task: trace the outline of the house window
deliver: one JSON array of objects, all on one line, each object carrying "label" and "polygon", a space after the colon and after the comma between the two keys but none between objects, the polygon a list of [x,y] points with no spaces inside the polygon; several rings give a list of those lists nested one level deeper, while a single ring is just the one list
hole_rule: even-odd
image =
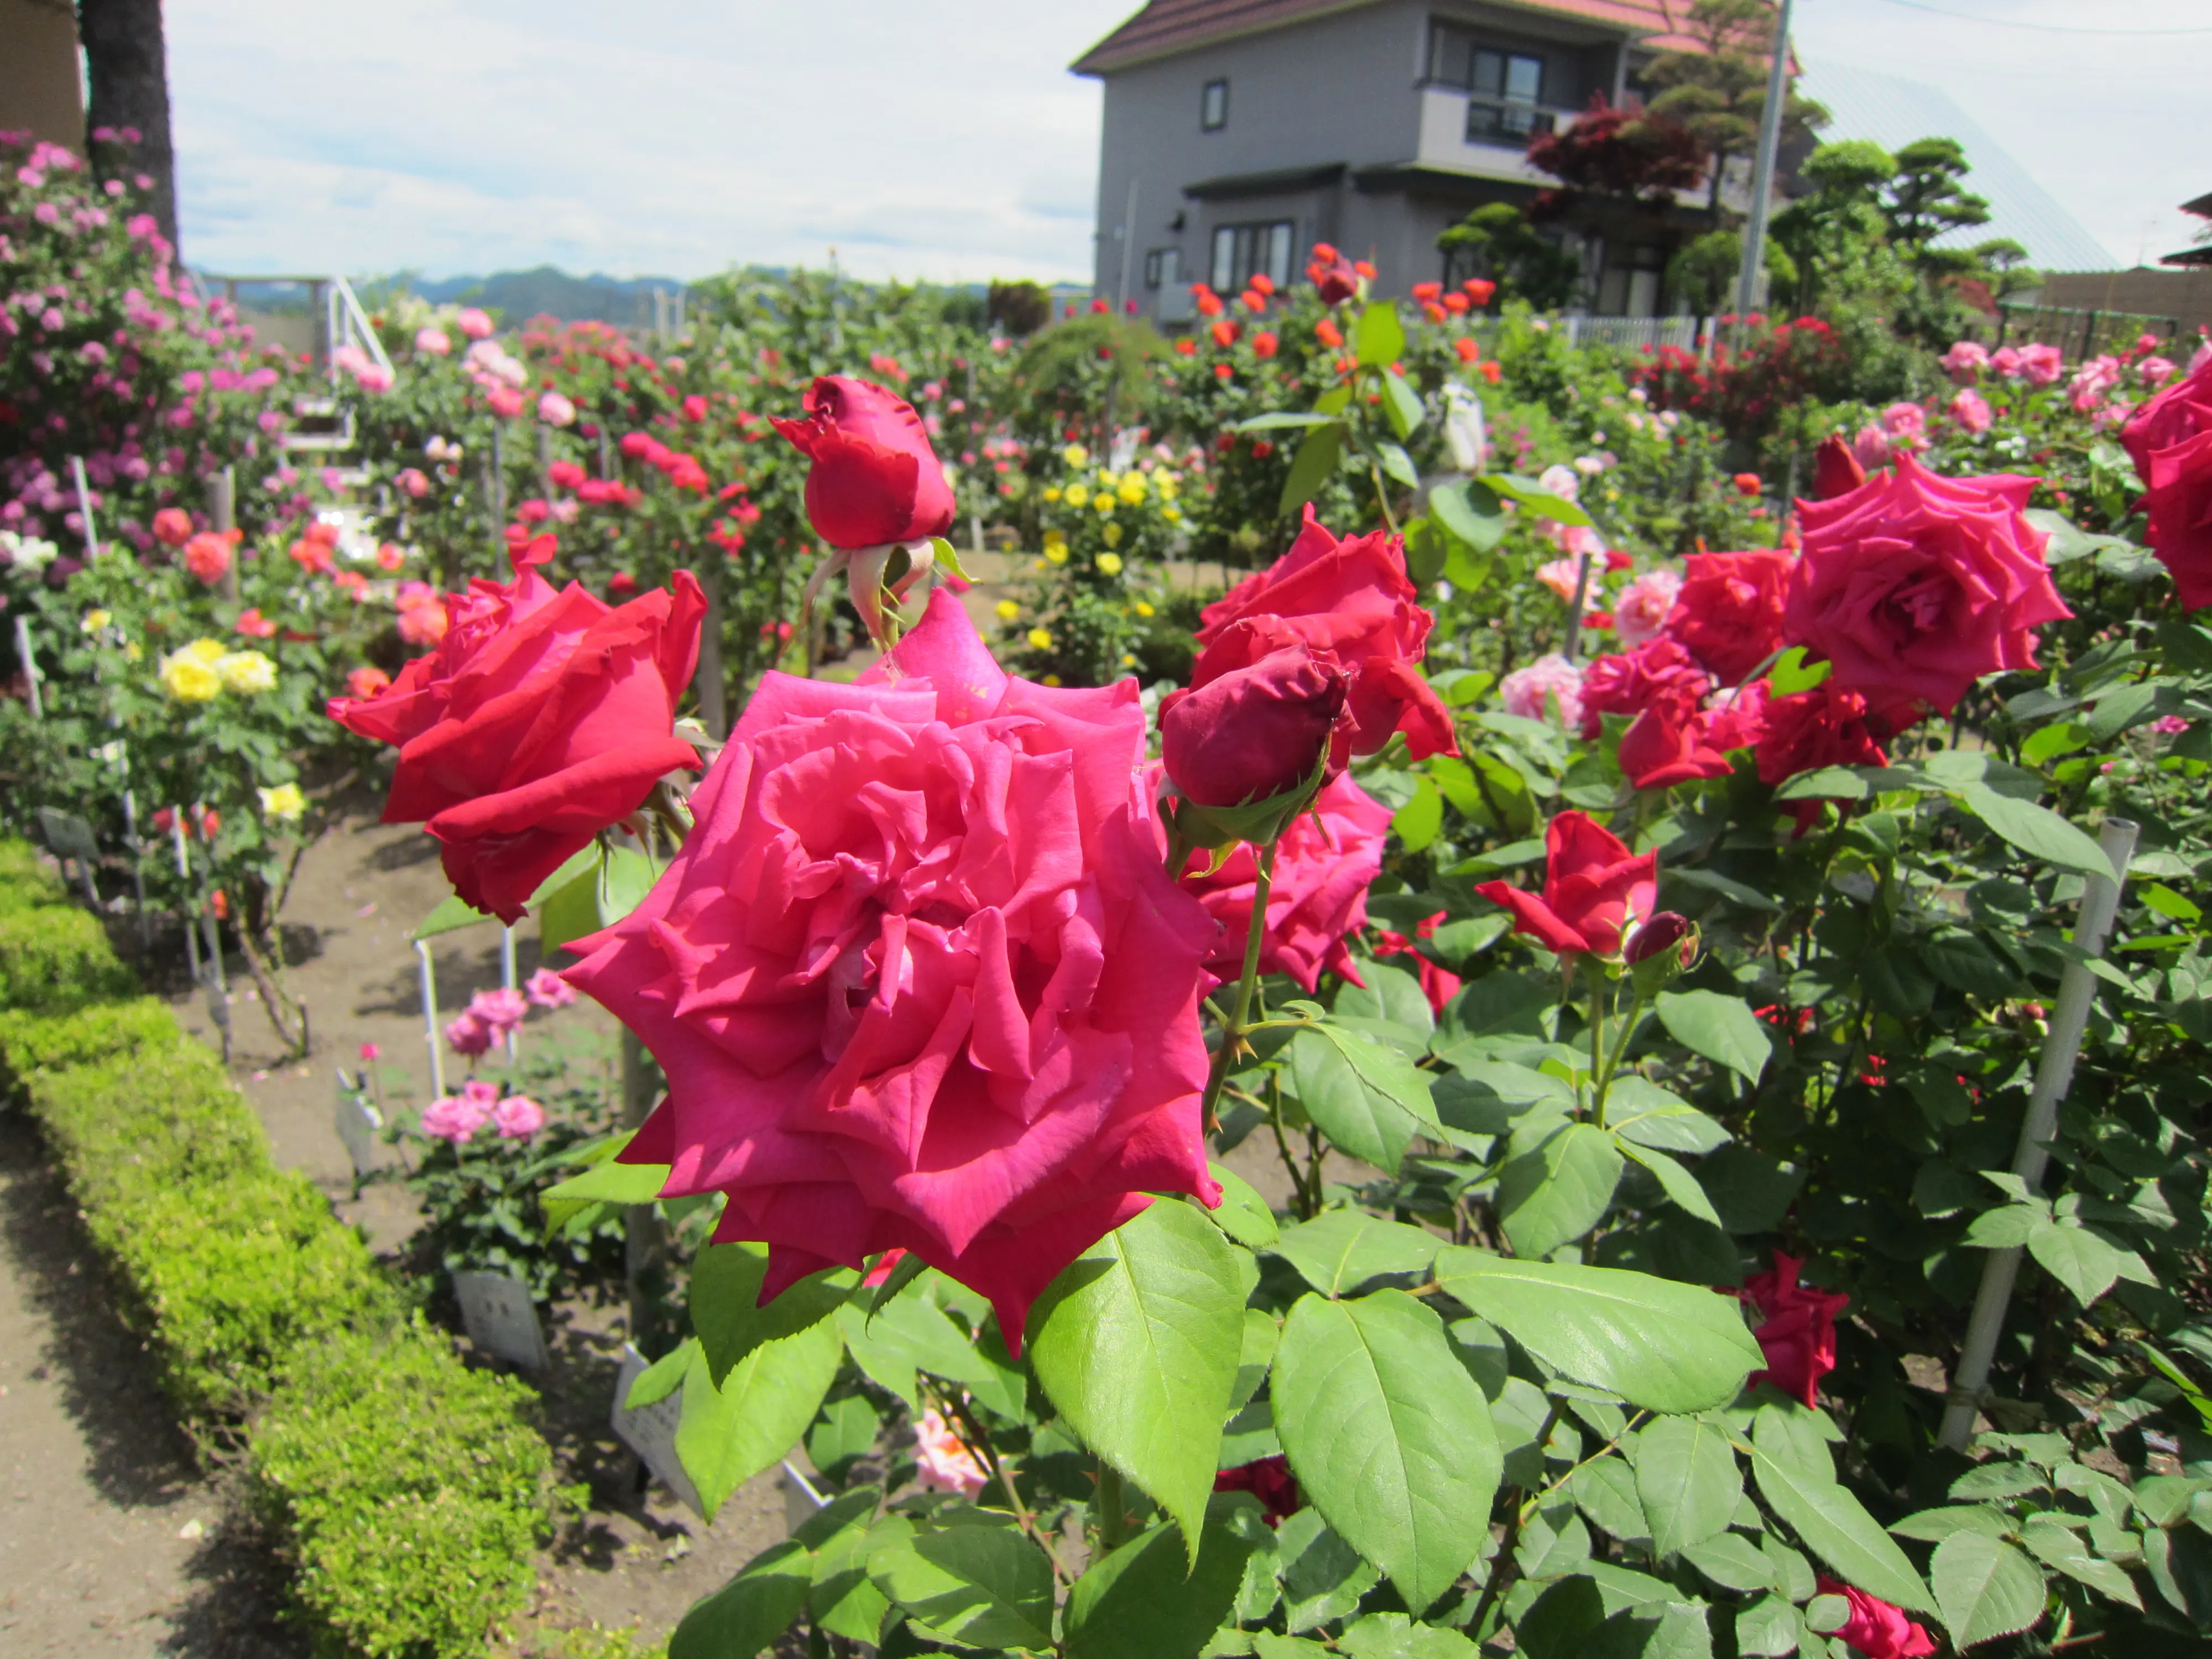
[{"label": "house window", "polygon": [[1147,250],[1145,259],[1145,285],[1148,289],[1173,289],[1181,284],[1181,248],[1170,246]]},{"label": "house window", "polygon": [[1430,83],[1466,89],[1471,96],[1467,136],[1469,141],[1523,143],[1534,133],[1552,131],[1553,116],[1538,107],[1543,102],[1547,65],[1542,57],[1486,44],[1475,33],[1456,25],[1437,23],[1431,26],[1427,78]]},{"label": "house window", "polygon": [[1201,130],[1210,131],[1225,127],[1228,112],[1229,82],[1224,78],[1208,81],[1204,85],[1201,95]]},{"label": "house window", "polygon": [[1295,222],[1287,219],[1218,227],[1212,234],[1210,285],[1218,294],[1233,295],[1247,285],[1254,275],[1265,272],[1280,289],[1290,283]]}]

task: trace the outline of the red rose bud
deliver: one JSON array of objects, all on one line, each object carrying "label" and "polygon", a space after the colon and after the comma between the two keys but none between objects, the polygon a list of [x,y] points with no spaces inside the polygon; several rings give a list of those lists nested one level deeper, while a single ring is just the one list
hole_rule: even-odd
[{"label": "red rose bud", "polygon": [[1680,913],[1667,911],[1656,914],[1633,933],[1625,952],[1625,961],[1632,965],[1659,955],[1671,947],[1675,949],[1679,959],[1686,966],[1694,945],[1695,927]]},{"label": "red rose bud", "polygon": [[1264,800],[1295,789],[1311,777],[1333,744],[1348,751],[1347,684],[1334,658],[1291,644],[1193,690],[1179,690],[1163,702],[1160,718],[1164,769],[1181,793],[1201,805],[1229,807]]},{"label": "red rose bud", "polygon": [[1332,306],[1357,296],[1360,279],[1353,264],[1334,248],[1325,244],[1316,245],[1313,262],[1307,267],[1307,275],[1314,282],[1324,303]]},{"label": "red rose bud", "polygon": [[1865,483],[1865,470],[1845,440],[1839,434],[1832,434],[1818,447],[1813,484],[1813,497],[1826,501],[1848,493]]},{"label": "red rose bud", "polygon": [[817,378],[804,400],[809,418],[800,421],[774,420],[775,429],[811,460],[805,493],[805,509],[815,531],[833,547],[852,549],[920,540],[944,534],[952,523],[956,501],[919,416],[908,403],[880,386],[843,375]]},{"label": "red rose bud", "polygon": [[1478,884],[1474,890],[1512,913],[1516,931],[1531,937],[1553,952],[1612,955],[1620,949],[1623,930],[1633,917],[1648,913],[1656,896],[1657,854],[1632,855],[1628,847],[1580,811],[1555,816],[1547,830],[1547,880],[1541,896],[1514,888],[1502,880]]}]

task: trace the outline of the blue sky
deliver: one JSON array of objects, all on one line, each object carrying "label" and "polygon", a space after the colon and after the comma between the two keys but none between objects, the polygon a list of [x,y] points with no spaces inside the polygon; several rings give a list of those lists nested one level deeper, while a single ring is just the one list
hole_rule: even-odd
[{"label": "blue sky", "polygon": [[[1098,116],[1097,86],[1066,74],[1066,63],[1134,8],[1135,0],[629,0],[620,7],[573,0],[174,0],[167,11],[185,255],[200,268],[225,272],[424,270],[434,276],[553,263],[573,271],[696,276],[734,263],[841,264],[864,276],[1083,278],[1089,270]],[[1893,0],[1797,0],[1799,50],[1941,85],[2124,264],[2183,245],[2191,222],[2173,206],[2212,187],[2212,34],[2156,38],[2046,33],[1936,15]],[[1928,0],[1943,10],[2023,22],[2128,29],[2212,25],[2204,0]]]}]

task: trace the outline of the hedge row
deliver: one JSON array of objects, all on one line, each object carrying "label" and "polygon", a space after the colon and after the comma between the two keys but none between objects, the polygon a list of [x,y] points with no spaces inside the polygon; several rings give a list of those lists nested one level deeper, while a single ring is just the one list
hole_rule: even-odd
[{"label": "hedge row", "polygon": [[163,1389],[187,1426],[203,1438],[244,1436],[253,1501],[289,1540],[299,1606],[322,1651],[405,1657],[483,1653],[489,1627],[522,1604],[532,1584],[532,1556],[550,1523],[554,1498],[547,1447],[527,1419],[532,1395],[516,1382],[463,1367],[442,1336],[409,1315],[403,1298],[307,1179],[273,1165],[259,1122],[209,1051],[181,1032],[164,1004],[142,996],[94,918],[70,905],[58,883],[23,843],[0,842],[0,1088],[30,1108],[55,1150],[92,1238],[123,1289],[125,1316],[149,1339]]}]

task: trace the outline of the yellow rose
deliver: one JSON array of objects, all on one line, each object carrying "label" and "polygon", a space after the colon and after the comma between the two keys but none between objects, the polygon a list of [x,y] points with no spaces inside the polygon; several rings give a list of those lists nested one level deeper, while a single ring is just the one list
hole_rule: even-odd
[{"label": "yellow rose", "polygon": [[1119,574],[1123,568],[1123,562],[1118,555],[1109,551],[1099,555],[1096,561],[1096,567],[1102,573],[1110,576]]},{"label": "yellow rose", "polygon": [[136,662],[141,660],[143,655],[143,647],[136,640],[125,642],[124,651],[127,660]]},{"label": "yellow rose", "polygon": [[1179,487],[1173,475],[1166,475],[1156,480],[1155,486],[1162,499],[1171,501],[1177,496]]},{"label": "yellow rose", "polygon": [[1172,506],[1168,506],[1162,508],[1162,517],[1169,523],[1179,522],[1182,516],[1178,508]]},{"label": "yellow rose", "polygon": [[1061,452],[1063,459],[1070,467],[1080,467],[1088,462],[1088,452],[1082,445],[1071,443]]},{"label": "yellow rose", "polygon": [[1044,549],[1044,557],[1055,565],[1066,564],[1069,556],[1069,549],[1065,541],[1048,543]]},{"label": "yellow rose", "polygon": [[1109,522],[1102,531],[1102,538],[1109,547],[1117,547],[1124,538],[1122,526],[1117,523]]},{"label": "yellow rose", "polygon": [[112,619],[112,614],[105,609],[94,609],[86,612],[80,623],[81,631],[88,635],[95,633],[108,625]]},{"label": "yellow rose", "polygon": [[204,662],[214,664],[228,653],[228,648],[223,642],[211,638],[203,637],[193,641],[185,648]]},{"label": "yellow rose", "polygon": [[1069,505],[1079,507],[1084,507],[1091,497],[1088,487],[1079,483],[1068,485],[1064,492],[1064,498]]},{"label": "yellow rose", "polygon": [[273,660],[259,652],[249,651],[222,653],[212,665],[225,688],[241,694],[256,695],[273,690],[276,684],[276,670]]},{"label": "yellow rose", "polygon": [[1124,653],[1121,659],[1121,665],[1133,668],[1138,666],[1138,659],[1133,654]]},{"label": "yellow rose", "polygon": [[1042,684],[1048,687],[1059,688],[1064,683],[1057,674],[1047,674],[1042,678]]},{"label": "yellow rose", "polygon": [[1020,607],[1014,600],[1000,600],[995,607],[996,612],[1000,618],[1006,621],[1012,621],[1018,618],[1020,613]]},{"label": "yellow rose", "polygon": [[205,702],[213,700],[222,691],[222,681],[213,667],[186,647],[164,659],[158,678],[165,693],[176,701],[186,702]]},{"label": "yellow rose", "polygon": [[1133,506],[1142,504],[1146,498],[1146,491],[1143,481],[1133,474],[1121,483],[1117,493],[1123,502]]},{"label": "yellow rose", "polygon": [[1097,476],[1098,487],[1104,489],[1113,489],[1120,481],[1120,475],[1110,470],[1102,469]]},{"label": "yellow rose", "polygon": [[270,821],[295,822],[302,816],[306,805],[305,798],[296,783],[288,782],[273,787],[262,787],[258,790],[264,816]]},{"label": "yellow rose", "polygon": [[1115,497],[1112,495],[1102,492],[1094,498],[1093,503],[1097,511],[1103,515],[1110,514],[1115,508]]},{"label": "yellow rose", "polygon": [[1042,627],[1036,627],[1029,630],[1026,635],[1027,641],[1035,650],[1044,651],[1051,649],[1054,643],[1053,636],[1048,630]]},{"label": "yellow rose", "polygon": [[1138,600],[1133,607],[1139,617],[1149,618],[1155,614],[1155,608],[1148,602]]},{"label": "yellow rose", "polygon": [[1058,502],[1061,498],[1063,493],[1058,486],[1050,486],[1042,490],[1042,499],[1048,502]]}]

